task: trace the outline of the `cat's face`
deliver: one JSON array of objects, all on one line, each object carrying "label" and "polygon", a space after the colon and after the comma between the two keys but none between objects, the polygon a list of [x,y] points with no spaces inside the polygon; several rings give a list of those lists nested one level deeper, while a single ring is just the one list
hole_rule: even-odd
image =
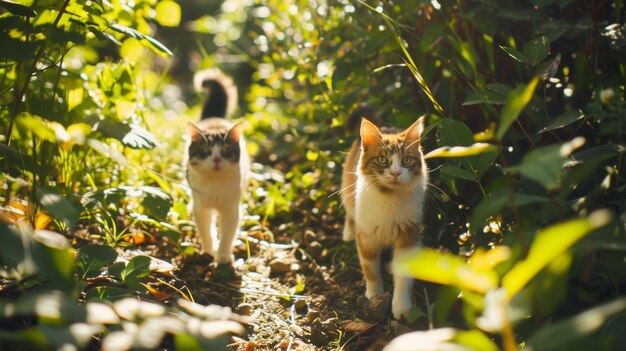
[{"label": "cat's face", "polygon": [[202,172],[210,172],[214,173],[221,172],[226,172],[231,169],[239,167],[239,162],[241,154],[240,145],[241,123],[238,123],[229,129],[213,129],[204,131],[194,124],[189,123],[188,128],[191,138],[191,142],[188,148],[188,153],[189,165]]},{"label": "cat's face", "polygon": [[423,118],[421,118],[410,127],[403,131],[380,130],[373,124],[364,118],[361,125],[361,148],[360,173],[381,191],[389,191],[409,187],[417,182],[421,177],[425,175],[426,169],[423,163],[423,156],[420,144],[420,137],[423,130]]}]

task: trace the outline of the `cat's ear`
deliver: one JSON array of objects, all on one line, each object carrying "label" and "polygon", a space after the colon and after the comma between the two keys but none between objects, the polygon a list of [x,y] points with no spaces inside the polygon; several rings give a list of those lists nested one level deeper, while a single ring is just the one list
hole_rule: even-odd
[{"label": "cat's ear", "polygon": [[238,122],[228,131],[227,136],[226,138],[233,141],[235,143],[239,143],[241,136],[243,132],[243,128],[245,127],[245,120],[244,122],[243,120]]},{"label": "cat's ear", "polygon": [[187,129],[192,141],[193,142],[198,141],[204,139],[204,137],[201,129],[193,123],[188,121],[187,125]]},{"label": "cat's ear", "polygon": [[408,128],[403,132],[405,136],[405,139],[411,144],[418,142],[420,139],[424,129],[424,125],[425,115],[423,115],[415,122]]},{"label": "cat's ear", "polygon": [[376,125],[371,122],[365,118],[362,118],[360,133],[362,146],[365,150],[369,146],[379,142],[380,138],[380,132]]}]

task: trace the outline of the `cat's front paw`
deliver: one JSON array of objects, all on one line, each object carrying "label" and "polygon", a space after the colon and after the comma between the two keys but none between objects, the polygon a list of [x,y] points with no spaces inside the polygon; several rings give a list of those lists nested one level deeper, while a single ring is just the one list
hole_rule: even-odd
[{"label": "cat's front paw", "polygon": [[399,320],[403,317],[407,317],[410,311],[413,307],[413,305],[411,304],[400,303],[396,301],[392,301],[392,312],[394,319]]},{"label": "cat's front paw", "polygon": [[232,254],[220,254],[218,251],[215,258],[218,265],[232,264],[234,261],[234,255]]}]

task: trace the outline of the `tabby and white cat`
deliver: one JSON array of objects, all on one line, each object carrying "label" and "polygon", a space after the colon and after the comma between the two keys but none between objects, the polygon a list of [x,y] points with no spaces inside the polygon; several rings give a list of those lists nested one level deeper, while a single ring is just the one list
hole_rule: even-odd
[{"label": "tabby and white cat", "polygon": [[[208,98],[204,104],[201,115],[201,120],[195,123],[188,122],[189,143],[187,149],[187,180],[192,191],[193,213],[202,251],[214,256],[218,264],[230,264],[233,260],[233,242],[238,232],[242,210],[242,197],[248,178],[250,160],[246,148],[246,144],[242,134],[243,122],[233,123],[226,119],[232,114],[237,102],[237,90],[231,78],[214,68],[197,73],[194,79],[197,89],[208,90]],[[220,243],[214,246],[215,241]]]},{"label": "tabby and white cat", "polygon": [[[381,251],[387,248],[394,248],[394,257],[403,251],[418,245],[421,232],[427,181],[427,167],[424,161],[420,140],[423,129],[423,116],[405,130],[378,127],[366,119],[362,119],[360,130],[360,140],[355,141],[345,161],[342,182],[342,198],[346,213],[343,237],[346,241],[355,239],[362,270],[366,284],[366,296],[370,299],[384,291],[380,264]],[[414,306],[412,295],[413,279],[394,275],[394,286],[392,302],[392,311],[394,318],[399,319]]]}]

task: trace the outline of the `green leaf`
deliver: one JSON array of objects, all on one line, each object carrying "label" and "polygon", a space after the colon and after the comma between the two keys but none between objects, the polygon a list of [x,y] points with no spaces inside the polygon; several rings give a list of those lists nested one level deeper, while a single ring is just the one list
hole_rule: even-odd
[{"label": "green leaf", "polygon": [[164,220],[166,217],[173,204],[173,201],[169,194],[160,189],[155,187],[144,186],[138,188],[143,194],[142,206],[149,211],[149,213],[157,219]]},{"label": "green leaf", "polygon": [[539,77],[535,77],[529,84],[524,87],[519,87],[510,92],[507,97],[506,101],[501,114],[501,121],[496,134],[497,139],[501,141],[509,127],[519,116],[530,101],[534,93],[534,91],[539,81]]},{"label": "green leaf", "polygon": [[543,133],[557,129],[563,128],[565,126],[575,122],[585,117],[584,113],[580,110],[573,110],[564,113],[555,118],[545,127],[540,130],[539,133]]},{"label": "green leaf", "polygon": [[[470,225],[471,231],[480,231],[489,217],[492,217],[499,213],[506,208],[510,208],[512,205],[510,202],[511,198],[510,191],[505,188],[499,188],[479,202],[477,206],[473,209]],[[515,193],[513,197],[515,204],[518,208],[531,204],[538,204],[551,202],[550,200],[543,196],[532,195],[520,193]]]},{"label": "green leaf", "polygon": [[9,174],[15,177],[19,176],[23,171],[27,171],[35,173],[39,171],[39,166],[31,156],[20,153],[14,148],[16,146],[9,146],[4,143],[0,143],[0,170]]},{"label": "green leaf", "polygon": [[521,52],[514,48],[510,47],[500,46],[500,48],[504,51],[510,56],[517,61],[523,63],[529,63],[529,59]]},{"label": "green leaf", "polygon": [[578,137],[566,143],[547,146],[535,149],[527,153],[520,164],[515,166],[506,168],[505,172],[518,172],[526,177],[535,181],[541,184],[547,189],[552,189],[558,186],[564,163],[571,152],[585,143],[583,137]]},{"label": "green leaf", "polygon": [[486,143],[476,143],[466,147],[461,146],[457,146],[451,147],[447,146],[441,147],[432,151],[428,153],[424,156],[425,159],[438,158],[464,157],[480,155],[484,153],[497,151],[497,147],[494,145]]},{"label": "green leaf", "polygon": [[126,266],[121,272],[120,275],[122,279],[125,283],[128,283],[142,277],[148,276],[151,272],[149,268],[151,260],[149,256],[136,256],[131,259]]},{"label": "green leaf", "polygon": [[18,125],[22,128],[31,132],[40,139],[52,142],[56,142],[56,137],[54,129],[50,128],[44,121],[41,117],[35,116],[28,113],[23,113],[17,117],[16,121]]},{"label": "green leaf", "polygon": [[100,275],[102,271],[102,269],[112,264],[117,259],[118,255],[114,249],[107,245],[97,245],[94,244],[81,247],[78,251],[77,256],[77,266],[80,277],[84,279],[96,277]]},{"label": "green leaf", "polygon": [[144,38],[150,45],[149,46],[152,50],[158,54],[163,55],[161,56],[169,57],[173,56],[173,52],[163,44],[154,38],[146,35]]},{"label": "green leaf", "polygon": [[486,91],[484,92],[474,92],[468,96],[462,104],[464,106],[468,106],[480,104],[488,104],[501,105],[505,103],[505,97],[500,94],[494,92]]},{"label": "green leaf", "polygon": [[14,2],[10,0],[0,0],[0,8],[4,8],[9,12],[15,15],[20,16],[30,17],[34,17],[38,14],[35,11],[28,7]]},{"label": "green leaf", "polygon": [[444,165],[438,170],[442,173],[453,177],[472,181],[476,181],[477,180],[475,176],[469,171],[454,165]]},{"label": "green leaf", "polygon": [[526,58],[528,59],[528,63],[535,66],[542,62],[547,56],[549,52],[549,40],[547,36],[544,36],[534,39],[527,43],[523,47],[523,52]]},{"label": "green leaf", "polygon": [[155,8],[156,14],[155,18],[158,23],[166,27],[175,27],[179,25],[181,20],[181,8],[179,4],[174,1],[170,0],[163,0],[158,2]]},{"label": "green leaf", "polygon": [[498,281],[498,277],[495,271],[490,270],[484,271],[478,271],[471,268],[462,258],[458,256],[437,251],[432,249],[420,248],[421,249],[410,250],[398,255],[398,259],[394,261],[393,266],[394,274],[413,277],[422,280],[439,284],[448,285],[481,293],[485,293],[490,290],[496,288]]},{"label": "green leaf", "polygon": [[626,296],[596,307],[594,307],[571,318],[548,325],[541,328],[528,340],[524,349],[525,351],[548,350],[572,350],[575,345],[585,338],[601,329],[609,320],[613,316],[626,310]]},{"label": "green leaf", "polygon": [[77,221],[81,211],[76,205],[54,191],[50,188],[39,188],[36,194],[39,202],[53,217],[65,223],[68,227],[72,227]]},{"label": "green leaf", "polygon": [[457,343],[461,345],[467,346],[470,350],[491,351],[498,351],[499,347],[486,335],[480,331],[476,329],[472,330],[466,331],[459,331],[455,336],[453,340]]},{"label": "green leaf", "polygon": [[442,147],[445,146],[469,146],[474,142],[473,133],[463,122],[448,118],[446,118],[441,120],[437,128],[437,137],[438,145]]},{"label": "green leaf", "polygon": [[587,218],[576,219],[550,226],[537,233],[533,242],[530,247],[526,259],[517,263],[502,279],[502,285],[506,290],[509,300],[518,293],[543,269],[566,252],[572,245],[595,229],[599,228],[609,223],[611,219],[611,214],[606,210],[600,210],[593,213]]}]

